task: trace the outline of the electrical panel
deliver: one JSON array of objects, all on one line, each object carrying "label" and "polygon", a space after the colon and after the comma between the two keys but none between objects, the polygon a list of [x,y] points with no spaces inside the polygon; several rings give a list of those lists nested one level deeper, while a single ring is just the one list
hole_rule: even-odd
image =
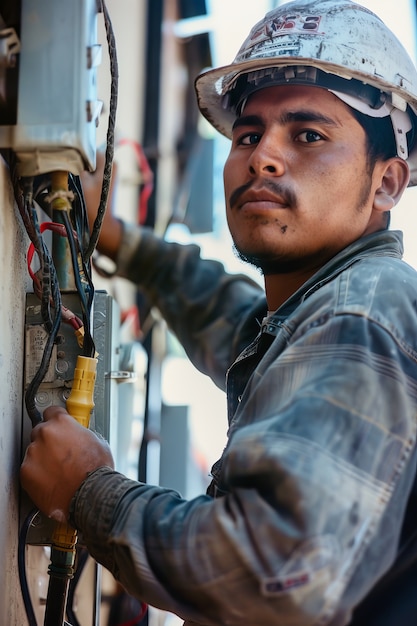
[{"label": "electrical panel", "polygon": [[51,171],[62,170],[78,174],[85,170],[95,170],[96,129],[102,105],[97,98],[96,70],[101,61],[101,46],[97,44],[97,0],[21,0],[20,33],[8,26],[0,16],[0,109],[6,113],[0,116],[0,148],[10,148],[16,153],[20,176],[33,176]]},{"label": "electrical panel", "polygon": [[[92,328],[98,359],[94,399],[95,406],[90,421],[90,427],[109,441],[114,457],[117,450],[118,396],[117,384],[129,378],[129,373],[120,371],[119,366],[119,357],[120,349],[118,341],[119,321],[120,317],[117,303],[110,295],[103,291],[95,291],[92,318]],[[58,332],[47,372],[37,390],[35,398],[36,406],[41,413],[50,405],[64,406],[71,390],[77,358],[80,348],[73,330],[69,325],[62,323]],[[39,299],[34,293],[28,293],[26,302],[24,386],[26,390],[37,371],[43,356],[47,335],[41,315],[41,304]],[[31,530],[30,544],[46,545],[50,543],[50,530],[52,526],[47,520],[38,521],[37,527]],[[67,292],[62,294],[63,305],[76,314],[80,314],[78,294]],[[31,426],[30,421],[26,415],[23,420],[24,428],[24,450],[29,441]],[[23,497],[22,517],[25,517],[32,505]]]},{"label": "electrical panel", "polygon": [[[115,386],[119,381],[123,381],[128,374],[119,370],[119,353],[118,336],[120,321],[119,308],[116,301],[105,291],[95,291],[92,313],[92,330],[96,348],[98,361],[95,388],[95,407],[90,424],[92,428],[109,441],[112,446],[116,448],[116,433],[112,431],[110,424],[110,414],[112,413],[116,422],[117,404],[111,398],[117,395]],[[47,373],[40,385],[35,398],[37,407],[42,412],[50,405],[65,405],[71,389],[77,357],[80,352],[80,347],[71,326],[61,324],[52,353]],[[35,294],[29,292],[26,303],[25,346],[25,387],[33,378],[41,362],[47,336],[41,315],[41,302]],[[80,316],[78,293],[62,292],[62,303],[67,308]]]}]

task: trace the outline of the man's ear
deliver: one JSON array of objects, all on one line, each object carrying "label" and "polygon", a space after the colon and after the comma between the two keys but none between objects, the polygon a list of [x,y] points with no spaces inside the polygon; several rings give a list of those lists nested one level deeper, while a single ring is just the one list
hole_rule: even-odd
[{"label": "man's ear", "polygon": [[376,166],[377,174],[380,178],[380,182],[375,192],[373,207],[376,211],[383,212],[391,210],[399,201],[408,184],[410,175],[408,165],[404,160],[399,157],[394,157],[386,161],[378,162]]}]

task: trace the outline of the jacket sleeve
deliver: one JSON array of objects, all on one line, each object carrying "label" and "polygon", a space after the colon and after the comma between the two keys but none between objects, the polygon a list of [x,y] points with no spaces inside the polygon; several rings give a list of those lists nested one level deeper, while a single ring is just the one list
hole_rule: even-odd
[{"label": "jacket sleeve", "polygon": [[[198,624],[253,626],[345,624],[352,609],[394,561],[399,539],[400,525],[415,471],[415,443],[417,394],[415,358],[405,348],[401,341],[380,325],[360,314],[322,315],[298,325],[292,337],[287,326],[273,344],[255,376],[251,378],[230,428],[230,439],[223,458],[222,487],[227,495],[213,500],[204,495],[188,502],[172,491],[131,481],[108,469],[101,469],[86,479],[73,502],[72,519],[94,557],[112,571],[129,592],[150,603]],[[339,621],[332,621],[337,613],[342,616]]]},{"label": "jacket sleeve", "polygon": [[[193,244],[185,245],[166,241],[158,237],[149,229],[125,225],[123,239],[118,262],[118,274],[136,284],[145,295],[150,303],[157,308],[186,351],[192,363],[201,371],[210,376],[219,387],[224,389],[226,371],[239,353],[256,335],[259,330],[260,320],[256,321],[257,313],[252,313],[259,308],[261,320],[266,312],[266,302],[263,290],[259,284],[242,274],[231,274],[225,271],[223,264],[214,260],[201,258],[199,246]],[[252,320],[243,327],[242,320]]]}]

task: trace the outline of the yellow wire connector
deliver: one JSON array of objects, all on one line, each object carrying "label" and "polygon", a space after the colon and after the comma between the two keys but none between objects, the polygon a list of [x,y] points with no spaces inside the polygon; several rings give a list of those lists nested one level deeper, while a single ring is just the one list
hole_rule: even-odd
[{"label": "yellow wire connector", "polygon": [[96,378],[97,358],[86,357],[79,355],[77,359],[76,367],[74,373],[74,379],[71,391],[66,403],[67,411],[84,427],[88,428],[90,419],[90,415],[94,405],[94,387]]},{"label": "yellow wire connector", "polygon": [[55,171],[51,173],[51,192],[46,196],[46,200],[50,202],[53,210],[60,210],[69,211],[71,208],[71,204],[74,198],[73,192],[68,189],[68,171]]}]

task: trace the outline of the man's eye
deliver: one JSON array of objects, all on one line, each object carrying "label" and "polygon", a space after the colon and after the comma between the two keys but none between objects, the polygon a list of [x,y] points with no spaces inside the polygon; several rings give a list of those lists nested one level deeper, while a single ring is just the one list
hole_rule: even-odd
[{"label": "man's eye", "polygon": [[238,140],[238,144],[241,145],[253,145],[258,144],[261,138],[261,135],[258,133],[251,132],[241,136]]},{"label": "man's eye", "polygon": [[297,140],[303,143],[312,143],[317,142],[323,139],[322,135],[317,132],[313,130],[305,130],[298,134],[296,138]]}]

